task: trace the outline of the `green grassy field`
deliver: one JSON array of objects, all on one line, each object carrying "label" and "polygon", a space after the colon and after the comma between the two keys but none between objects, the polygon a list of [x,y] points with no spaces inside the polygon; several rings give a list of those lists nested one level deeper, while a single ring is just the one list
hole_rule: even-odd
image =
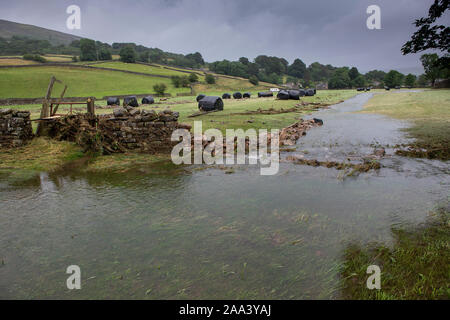
[{"label": "green grassy field", "polygon": [[428,90],[420,92],[391,92],[375,95],[366,105],[363,112],[379,113],[387,115],[397,119],[410,120],[413,124],[410,128],[406,129],[407,134],[411,137],[416,139],[416,143],[412,146],[417,150],[426,148],[427,152],[415,151],[404,154],[411,156],[418,156],[448,160],[450,159],[450,90],[446,89],[439,90]]},{"label": "green grassy field", "polygon": [[[50,78],[54,76],[69,86],[65,96],[71,97],[78,96],[94,96],[98,98],[109,95],[141,94],[154,92],[153,85],[160,83],[165,83],[168,88],[167,92],[173,94],[180,92],[190,92],[189,88],[174,88],[170,79],[136,75],[113,71],[104,70],[90,70],[74,67],[65,67],[49,66],[51,67],[17,68],[10,68],[0,69],[0,98],[26,98],[43,97],[47,89]],[[56,83],[54,91],[56,97],[62,89],[62,85]]]},{"label": "green grassy field", "polygon": [[[158,75],[171,76],[188,76],[189,74],[185,72],[177,71],[165,68],[161,66],[157,67],[158,66],[152,66],[140,64],[130,63],[125,63],[117,61],[112,62],[107,62],[103,63],[93,64],[91,66],[103,68],[109,68],[136,72],[143,73]],[[201,82],[205,78],[199,76]]]},{"label": "green grassy field", "polygon": [[[178,93],[190,93],[190,88],[175,88],[170,78],[165,78],[131,74],[120,72],[122,70],[166,76],[177,75],[182,77],[189,74],[160,67],[156,67],[138,64],[128,64],[120,62],[107,62],[92,65],[101,68],[112,68],[120,71],[102,70],[91,70],[77,67],[78,63],[72,63],[73,67],[52,66],[13,68],[0,69],[0,98],[34,98],[44,96],[50,79],[53,75],[69,86],[65,96],[94,96],[99,99],[105,96],[118,95],[152,93],[154,84],[163,83],[168,87],[166,92],[175,96]],[[204,92],[210,94],[216,94],[221,96],[223,92],[244,91],[250,91],[255,93],[274,86],[273,84],[263,83],[257,86],[252,85],[247,79],[237,78],[228,78],[217,75],[216,84],[210,85],[200,83],[193,86],[197,93]],[[62,86],[57,83],[54,92],[54,96],[61,92]],[[199,76],[199,81],[204,81],[204,77]],[[4,63],[10,61],[5,59]]]}]

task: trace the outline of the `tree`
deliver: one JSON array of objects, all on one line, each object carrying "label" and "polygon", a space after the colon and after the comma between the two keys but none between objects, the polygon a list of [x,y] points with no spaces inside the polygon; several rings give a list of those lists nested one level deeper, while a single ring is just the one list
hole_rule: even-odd
[{"label": "tree", "polygon": [[147,63],[148,61],[149,63],[150,55],[148,51],[145,51],[141,52],[138,56],[138,61]]},{"label": "tree", "polygon": [[371,83],[375,82],[382,83],[384,82],[384,77],[385,79],[386,74],[384,71],[376,70],[372,70],[365,74],[365,78]]},{"label": "tree", "polygon": [[101,48],[99,51],[98,58],[99,56],[99,60],[112,60],[112,56],[110,51],[109,50],[105,48]]},{"label": "tree", "polygon": [[120,56],[120,61],[128,63],[135,63],[136,59],[136,54],[135,49],[131,46],[121,47],[119,54]]},{"label": "tree", "polygon": [[248,65],[250,63],[249,59],[245,57],[241,57],[240,59],[239,57],[239,62],[245,65]]},{"label": "tree", "polygon": [[416,80],[416,76],[410,73],[411,74],[408,74],[405,78],[404,82],[407,87],[414,87]]},{"label": "tree", "polygon": [[352,82],[353,86],[356,87],[366,87],[367,83],[366,79],[363,75],[359,74]]},{"label": "tree", "polygon": [[165,90],[166,92],[167,86],[163,83],[159,83],[161,84],[155,84],[153,87],[154,90],[158,95],[163,96],[164,96]]},{"label": "tree", "polygon": [[211,74],[207,74],[205,77],[205,81],[209,84],[215,84],[215,79],[213,75]]},{"label": "tree", "polygon": [[198,82],[198,77],[196,73],[190,73],[189,78],[189,82],[193,83]]},{"label": "tree", "polygon": [[441,72],[441,69],[438,61],[439,59],[438,55],[436,54],[423,54],[420,59],[424,68],[425,72],[425,75],[431,82],[432,87],[434,87],[436,79],[438,79]]},{"label": "tree", "polygon": [[357,68],[356,67],[352,67],[349,71],[348,74],[351,80],[355,80],[360,74]]},{"label": "tree", "polygon": [[299,78],[303,78],[306,72],[306,66],[303,62],[303,61],[299,59],[295,59],[293,63],[287,68],[287,74],[293,77]]},{"label": "tree", "polygon": [[423,51],[429,49],[436,49],[445,53],[445,56],[439,59],[439,64],[442,66],[448,65],[450,58],[448,54],[450,51],[450,27],[442,25],[433,25],[439,17],[440,18],[450,7],[450,0],[435,0],[431,6],[428,13],[428,17],[416,20],[414,24],[419,29],[412,35],[411,40],[404,44],[401,50],[404,55]]},{"label": "tree", "polygon": [[179,76],[172,76],[171,78],[172,84],[173,84],[175,88],[179,88],[181,84],[181,80]]},{"label": "tree", "polygon": [[310,79],[314,81],[328,81],[331,77],[336,69],[336,68],[328,64],[329,65],[323,65],[317,62],[313,62],[307,69],[308,72],[310,76]]},{"label": "tree", "polygon": [[416,82],[417,84],[417,86],[422,87],[426,87],[428,84],[429,83],[425,75],[426,74],[421,74],[418,78]]},{"label": "tree", "polygon": [[84,38],[80,40],[80,52],[81,50],[80,59],[82,61],[94,61],[98,60],[97,58],[97,54],[95,42],[94,40],[86,39]]},{"label": "tree", "polygon": [[350,88],[352,84],[351,85],[351,80],[348,74],[349,70],[345,66],[344,68],[340,68],[336,70],[331,78],[328,83],[328,87],[331,89],[339,89]]},{"label": "tree", "polygon": [[192,61],[193,63],[193,65],[195,65],[199,66],[204,65],[204,60],[199,52],[195,52],[194,54],[188,54],[184,57],[187,59]]},{"label": "tree", "polygon": [[386,75],[384,81],[385,85],[390,88],[393,88],[397,86],[401,86],[402,85],[404,76],[399,72],[395,70],[390,70]]},{"label": "tree", "polygon": [[259,82],[258,78],[254,75],[253,75],[249,77],[249,82],[254,85],[255,85],[255,86],[259,84]]}]

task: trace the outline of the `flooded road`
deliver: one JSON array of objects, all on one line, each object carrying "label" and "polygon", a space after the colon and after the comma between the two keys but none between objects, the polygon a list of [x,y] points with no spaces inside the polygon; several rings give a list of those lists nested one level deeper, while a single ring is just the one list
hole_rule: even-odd
[{"label": "flooded road", "polygon": [[[317,112],[313,116],[324,120],[324,126],[312,129],[297,143],[298,154],[307,158],[344,160],[349,157],[370,154],[377,145],[385,146],[388,156],[381,160],[383,168],[353,177],[344,177],[335,169],[282,163],[278,175],[261,177],[259,167],[237,167],[232,175],[219,169],[183,170],[166,162],[124,173],[81,174],[76,172],[59,175],[41,174],[39,178],[21,183],[13,183],[4,177],[0,180],[0,299],[84,298],[179,299],[340,299],[340,269],[344,249],[351,244],[381,241],[390,244],[392,227],[423,222],[429,211],[440,205],[447,205],[450,187],[448,163],[437,161],[396,157],[389,147],[407,140],[400,130],[408,124],[377,115],[356,113],[372,95],[364,93],[326,110]],[[65,269],[70,265],[78,265],[82,272],[82,290],[67,290]]]}]

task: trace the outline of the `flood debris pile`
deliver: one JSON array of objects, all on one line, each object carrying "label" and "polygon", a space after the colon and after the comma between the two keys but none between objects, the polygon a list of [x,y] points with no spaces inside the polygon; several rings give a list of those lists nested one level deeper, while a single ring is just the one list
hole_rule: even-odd
[{"label": "flood debris pile", "polygon": [[176,129],[186,127],[178,122],[179,113],[169,110],[165,110],[157,113],[153,110],[142,110],[131,107],[120,108],[115,109],[113,114],[102,115],[91,118],[87,115],[74,115],[60,118],[48,123],[48,135],[53,138],[60,140],[66,140],[75,142],[81,146],[87,151],[91,151],[100,152],[104,154],[119,153],[130,151],[149,153],[161,153],[170,152],[176,143],[171,141],[172,132]]},{"label": "flood debris pile", "polygon": [[323,121],[319,119],[306,120],[300,119],[301,120],[287,127],[282,129],[280,133],[280,146],[291,146],[296,144],[296,142],[301,136],[306,135],[306,131],[314,127],[323,125]]},{"label": "flood debris pile", "polygon": [[24,145],[33,138],[32,127],[30,117],[30,112],[26,111],[21,111],[9,109],[0,109],[0,148],[4,148],[19,147]]},{"label": "flood debris pile", "polygon": [[348,171],[347,176],[357,175],[357,174],[370,171],[371,170],[377,170],[381,168],[381,165],[379,161],[372,159],[363,159],[362,163],[343,162],[333,161],[320,161],[316,159],[305,159],[301,157],[297,156],[288,156],[285,160],[297,164],[306,165],[316,167],[322,166],[328,168],[334,168],[337,170],[344,170]]}]

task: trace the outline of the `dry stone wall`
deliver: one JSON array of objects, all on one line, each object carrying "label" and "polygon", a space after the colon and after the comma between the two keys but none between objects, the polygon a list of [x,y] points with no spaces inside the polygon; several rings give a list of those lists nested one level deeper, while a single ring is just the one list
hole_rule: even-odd
[{"label": "dry stone wall", "polygon": [[33,138],[32,126],[30,119],[30,112],[26,111],[21,111],[9,109],[0,109],[0,148],[4,148],[19,147],[24,145]]},{"label": "dry stone wall", "polygon": [[165,110],[157,113],[153,110],[142,110],[137,108],[125,107],[126,108],[115,108],[113,114],[101,115],[91,118],[86,115],[74,115],[56,119],[47,123],[45,132],[51,137],[60,140],[74,141],[87,149],[101,149],[105,153],[117,153],[131,151],[149,153],[158,153],[171,152],[174,145],[179,142],[171,142],[171,136],[173,131],[179,128],[191,129],[189,126],[178,123],[179,114],[170,110]]}]

